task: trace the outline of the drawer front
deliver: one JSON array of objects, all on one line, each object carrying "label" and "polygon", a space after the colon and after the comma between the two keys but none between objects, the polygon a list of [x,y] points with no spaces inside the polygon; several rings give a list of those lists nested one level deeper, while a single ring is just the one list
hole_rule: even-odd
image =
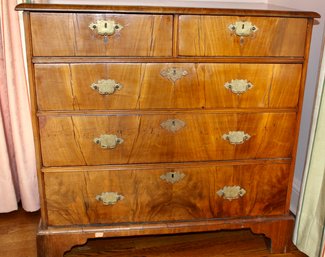
[{"label": "drawer front", "polygon": [[298,64],[197,64],[184,63],[174,64],[170,63],[164,64],[151,63],[147,64],[137,64],[128,63],[120,64],[35,64],[35,78],[37,91],[38,105],[39,110],[50,110],[137,109],[170,108],[249,108],[277,108],[296,107],[299,94],[301,72],[302,66]]},{"label": "drawer front", "polygon": [[92,14],[70,13],[31,13],[31,28],[34,56],[163,56],[172,56],[172,24],[173,20],[171,15],[142,15],[120,14]]},{"label": "drawer front", "polygon": [[43,116],[39,117],[40,125],[41,147],[44,166],[60,166],[85,165],[140,163],[200,161],[215,160],[223,160],[261,158],[285,158],[291,156],[296,120],[296,113],[224,114],[206,114],[190,113],[186,114],[135,115],[123,116],[114,115],[110,116],[63,116],[59,117]]},{"label": "drawer front", "polygon": [[306,38],[307,19],[299,18],[244,17],[230,16],[210,16],[182,15],[179,19],[179,55],[184,56],[295,56],[300,57],[304,56],[304,50]]},{"label": "drawer front", "polygon": [[288,180],[289,164],[284,164],[256,165],[187,168],[142,170],[96,171],[91,170],[68,172],[44,172],[45,191],[49,225],[92,224],[127,222],[155,222],[181,220],[207,219],[245,216],[274,215],[284,214]]}]

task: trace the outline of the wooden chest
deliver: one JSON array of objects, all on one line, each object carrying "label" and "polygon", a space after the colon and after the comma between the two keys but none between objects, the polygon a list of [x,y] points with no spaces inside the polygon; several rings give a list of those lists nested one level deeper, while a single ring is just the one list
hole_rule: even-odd
[{"label": "wooden chest", "polygon": [[90,238],[156,234],[164,234],[248,228],[257,233],[262,233],[272,240],[271,252],[284,252],[291,237],[293,221],[289,208],[309,48],[313,18],[318,17],[317,13],[276,10],[227,9],[210,6],[205,8],[100,6],[21,4],[16,9],[24,11],[28,61],[36,148],[38,159],[38,172],[42,206],[42,219],[38,235],[39,256],[58,257],[75,245],[84,243]]}]

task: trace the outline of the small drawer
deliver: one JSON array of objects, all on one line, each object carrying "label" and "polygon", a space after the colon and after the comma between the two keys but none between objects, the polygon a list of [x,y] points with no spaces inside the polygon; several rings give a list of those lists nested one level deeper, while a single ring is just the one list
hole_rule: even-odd
[{"label": "small drawer", "polygon": [[171,15],[143,15],[121,14],[93,14],[71,13],[31,13],[31,27],[33,51],[33,56],[159,56],[163,57],[172,55],[172,37],[173,31],[172,26],[173,20]]},{"label": "small drawer", "polygon": [[223,64],[210,64],[170,63],[160,64],[154,63],[140,64],[130,63],[120,64],[116,63],[108,64],[70,64],[35,64],[35,79],[39,110],[96,110],[131,109],[164,109],[171,108],[184,109],[189,108],[193,109],[210,108],[293,108],[297,106],[300,84],[302,64],[239,64],[235,63]]},{"label": "small drawer", "polygon": [[195,113],[173,114],[114,115],[56,116],[43,116],[39,118],[42,156],[44,166],[63,166],[86,165],[175,162],[221,160],[272,158],[290,158],[293,144],[296,121],[296,113],[269,113],[247,114],[207,114]]},{"label": "small drawer", "polygon": [[73,168],[73,171],[64,171],[52,169],[44,174],[45,191],[49,225],[107,224],[123,222],[161,222],[166,221],[208,219],[217,218],[278,215],[285,213],[285,207],[287,192],[289,168],[289,164],[255,164],[251,165],[187,167],[169,168],[155,168],[143,170],[100,170]]},{"label": "small drawer", "polygon": [[179,45],[179,55],[182,56],[273,56],[282,56],[303,57],[306,39],[307,19],[299,18],[283,18],[261,17],[216,16],[181,15],[179,18],[179,29],[178,33]]}]

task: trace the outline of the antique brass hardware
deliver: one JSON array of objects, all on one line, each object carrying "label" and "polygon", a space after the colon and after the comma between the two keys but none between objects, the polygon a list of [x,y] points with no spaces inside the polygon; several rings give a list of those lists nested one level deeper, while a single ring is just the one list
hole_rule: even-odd
[{"label": "antique brass hardware", "polygon": [[164,77],[168,79],[174,83],[179,79],[188,74],[189,73],[185,70],[181,68],[171,67],[173,68],[170,68],[162,70],[160,74]]},{"label": "antique brass hardware", "polygon": [[257,26],[253,25],[251,22],[247,21],[238,21],[234,23],[236,24],[230,24],[228,27],[230,31],[234,32],[237,36],[244,37],[250,36],[254,34],[258,30]]},{"label": "antique brass hardware", "polygon": [[251,37],[258,31],[258,27],[252,24],[251,22],[247,21],[238,21],[234,23],[236,24],[230,24],[228,27],[230,31],[239,37],[240,37],[240,45],[243,45],[244,43],[244,38],[247,37],[251,36]]},{"label": "antique brass hardware", "polygon": [[96,200],[99,201],[103,201],[101,202],[105,205],[112,205],[116,204],[119,200],[123,200],[124,198],[124,196],[119,194],[116,192],[102,192],[101,194],[96,196]]},{"label": "antique brass hardware", "polygon": [[242,144],[250,138],[251,136],[243,131],[229,131],[228,134],[225,134],[221,137],[225,140],[229,141],[230,144]]},{"label": "antique brass hardware", "polygon": [[253,84],[250,82],[244,79],[236,79],[234,80],[229,81],[231,82],[226,82],[224,86],[228,89],[233,93],[239,95],[247,91],[253,87]]},{"label": "antique brass hardware", "polygon": [[184,121],[177,119],[168,119],[160,124],[162,128],[163,128],[169,131],[174,133],[181,129],[186,125]]},{"label": "antique brass hardware", "polygon": [[109,149],[114,149],[118,144],[122,144],[123,143],[123,139],[121,138],[119,138],[115,135],[108,134],[110,135],[105,134],[103,135],[102,135],[98,138],[94,138],[94,143],[98,144],[102,147],[100,148]]},{"label": "antique brass hardware", "polygon": [[104,36],[104,42],[107,43],[108,41],[108,36],[111,36],[122,29],[123,29],[123,25],[119,24],[112,20],[98,20],[94,23],[91,23],[89,26],[90,29],[96,32],[97,32],[98,35]]},{"label": "antique brass hardware", "polygon": [[239,186],[224,186],[223,188],[218,191],[217,190],[217,195],[226,199],[230,201],[242,197],[246,194],[246,190],[244,189]]},{"label": "antique brass hardware", "polygon": [[99,94],[104,95],[108,95],[112,94],[117,90],[123,89],[122,88],[123,86],[119,83],[118,83],[114,80],[109,79],[105,80],[99,80],[95,83],[93,83],[90,87],[94,90],[98,91]]},{"label": "antique brass hardware", "polygon": [[169,183],[173,184],[181,180],[185,177],[185,174],[177,171],[175,172],[168,172],[160,176],[161,179],[167,181]]}]

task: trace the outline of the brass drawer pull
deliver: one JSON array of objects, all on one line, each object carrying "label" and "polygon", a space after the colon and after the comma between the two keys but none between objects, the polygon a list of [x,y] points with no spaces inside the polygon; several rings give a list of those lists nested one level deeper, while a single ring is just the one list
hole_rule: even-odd
[{"label": "brass drawer pull", "polygon": [[103,201],[101,202],[105,205],[113,205],[117,203],[119,201],[124,199],[124,196],[119,194],[116,192],[102,192],[101,194],[96,196],[96,200],[99,201]]},{"label": "brass drawer pull", "polygon": [[172,67],[172,68],[165,69],[160,72],[161,76],[162,76],[168,79],[173,82],[174,85],[176,81],[184,76],[185,76],[189,73],[187,71],[181,68]]},{"label": "brass drawer pull", "polygon": [[165,121],[160,124],[162,128],[166,129],[167,131],[172,132],[174,133],[178,131],[184,127],[185,127],[186,123],[184,121],[177,119],[170,119]]},{"label": "brass drawer pull", "polygon": [[118,90],[122,89],[123,86],[119,83],[118,83],[114,80],[108,79],[106,80],[100,80],[90,86],[93,90],[96,90],[99,94],[104,95],[110,95],[114,93],[115,93],[116,90]]},{"label": "brass drawer pull", "polygon": [[247,21],[238,21],[234,23],[236,24],[231,24],[228,26],[229,30],[236,34],[237,36],[244,37],[251,36],[258,30],[257,26],[253,25],[251,22]]},{"label": "brass drawer pull", "polygon": [[236,24],[230,24],[228,27],[229,30],[234,34],[239,37],[240,37],[240,45],[243,45],[244,43],[244,38],[247,37],[251,36],[251,37],[258,31],[258,27],[252,24],[251,22],[247,21],[238,21],[234,23]]},{"label": "brass drawer pull", "polygon": [[98,35],[107,36],[105,37],[110,36],[116,34],[114,33],[123,29],[123,26],[119,24],[112,20],[98,20],[94,23],[91,23],[89,26],[90,29],[96,32],[97,32]]},{"label": "brass drawer pull", "polygon": [[121,138],[119,138],[115,135],[108,134],[110,135],[105,134],[103,135],[102,135],[98,138],[94,138],[94,143],[99,144],[101,148],[108,149],[114,149],[118,144],[122,144],[124,140]]},{"label": "brass drawer pull", "polygon": [[242,79],[237,79],[233,80],[229,81],[231,82],[226,82],[224,86],[228,89],[233,93],[239,95],[247,91],[253,87],[253,84],[250,82],[246,80]]},{"label": "brass drawer pull", "polygon": [[185,174],[177,171],[175,172],[168,172],[160,176],[161,179],[164,180],[169,183],[174,184],[177,182],[181,181],[185,176]]},{"label": "brass drawer pull", "polygon": [[228,134],[225,134],[221,137],[225,140],[229,141],[230,144],[242,144],[249,139],[250,139],[251,136],[243,131],[229,131]]},{"label": "brass drawer pull", "polygon": [[224,186],[223,188],[218,191],[217,190],[217,195],[221,197],[230,201],[242,197],[246,194],[246,190],[242,188],[239,186]]}]

